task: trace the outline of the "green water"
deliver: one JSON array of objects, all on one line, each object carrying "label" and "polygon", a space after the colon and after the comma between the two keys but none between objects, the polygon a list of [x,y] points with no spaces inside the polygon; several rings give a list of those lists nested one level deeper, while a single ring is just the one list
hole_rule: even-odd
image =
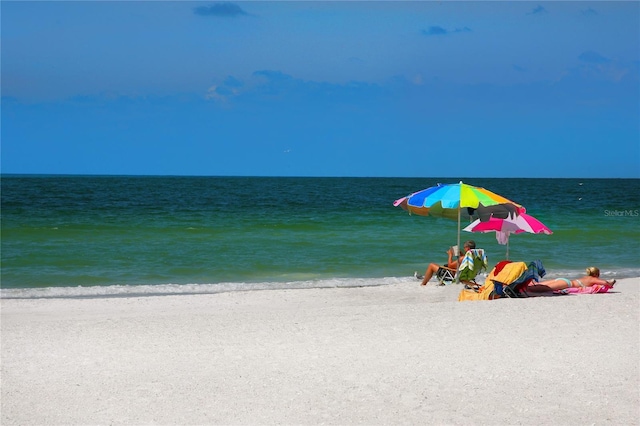
[{"label": "green water", "polygon": [[[445,249],[456,242],[457,223],[443,219],[410,215],[392,204],[395,199],[438,183],[455,183],[461,179],[367,178],[317,178],[2,176],[2,289],[91,286],[210,285],[234,282],[234,289],[256,283],[264,285],[299,281],[330,285],[335,280],[359,278],[367,282],[383,283],[385,279],[407,277],[432,261],[443,262]],[[519,203],[554,231],[553,235],[512,235],[509,248],[511,260],[542,260],[550,275],[580,273],[588,265],[597,265],[607,274],[619,277],[640,276],[640,180],[514,179],[463,179],[465,183],[481,186]],[[472,238],[488,251],[490,264],[505,258],[506,247],[497,244],[494,234],[462,234],[462,240]]]}]

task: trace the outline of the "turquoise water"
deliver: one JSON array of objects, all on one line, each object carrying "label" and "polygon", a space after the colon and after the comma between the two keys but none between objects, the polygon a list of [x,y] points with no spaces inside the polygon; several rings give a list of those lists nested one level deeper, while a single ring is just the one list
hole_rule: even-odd
[{"label": "turquoise water", "polygon": [[[145,294],[194,293],[265,288],[288,288],[386,284],[412,279],[413,270],[423,271],[429,262],[444,262],[446,249],[456,242],[457,223],[445,219],[411,216],[391,203],[396,199],[439,182],[454,183],[461,179],[431,178],[313,178],[200,177],[4,176],[2,180],[2,297],[87,296],[106,294]],[[511,235],[509,250],[510,260],[542,260],[550,276],[580,274],[587,265],[600,266],[605,276],[620,277],[640,276],[640,179],[466,179],[462,181],[484,187],[519,203],[554,231],[553,235]],[[494,234],[462,233],[461,240],[472,239],[487,250],[491,265],[505,258],[506,246],[498,245]]]}]

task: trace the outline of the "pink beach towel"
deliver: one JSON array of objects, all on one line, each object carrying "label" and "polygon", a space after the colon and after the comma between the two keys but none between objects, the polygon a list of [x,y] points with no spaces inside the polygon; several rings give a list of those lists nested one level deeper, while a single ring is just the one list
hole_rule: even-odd
[{"label": "pink beach towel", "polygon": [[555,293],[566,294],[588,294],[605,293],[609,291],[612,287],[607,285],[595,285],[588,287],[574,287],[556,291]]}]

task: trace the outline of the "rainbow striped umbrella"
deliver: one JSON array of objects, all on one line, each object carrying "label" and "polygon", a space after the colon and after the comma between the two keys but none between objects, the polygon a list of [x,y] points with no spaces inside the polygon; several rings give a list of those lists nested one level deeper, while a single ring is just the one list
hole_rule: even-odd
[{"label": "rainbow striped umbrella", "polygon": [[461,183],[455,184],[441,184],[413,193],[394,202],[394,206],[400,206],[411,214],[457,219],[458,225],[457,239],[458,247],[460,247],[460,225],[462,217],[470,220],[479,219],[484,222],[493,217],[505,219],[509,217],[514,217],[526,211],[524,207],[508,199],[483,188]]}]

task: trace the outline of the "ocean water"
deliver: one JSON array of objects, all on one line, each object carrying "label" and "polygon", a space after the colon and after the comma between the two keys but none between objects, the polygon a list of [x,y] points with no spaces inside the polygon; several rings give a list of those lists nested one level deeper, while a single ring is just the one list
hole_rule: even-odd
[{"label": "ocean water", "polygon": [[[525,261],[542,260],[549,277],[580,275],[586,266],[597,265],[606,277],[640,277],[640,180],[630,179],[320,178],[216,177],[28,176],[3,175],[1,181],[1,297],[78,297],[204,293],[257,289],[384,285],[412,280],[413,271],[424,271],[429,262],[444,263],[446,249],[457,242],[457,222],[439,218],[414,216],[393,205],[393,200],[433,185],[461,181],[491,190],[525,206],[528,212],[546,224],[554,233],[550,235],[519,234],[510,236],[509,259]],[[488,252],[490,266],[505,258],[506,247],[497,243],[494,233],[480,234],[462,232],[461,240],[473,239]]]}]

